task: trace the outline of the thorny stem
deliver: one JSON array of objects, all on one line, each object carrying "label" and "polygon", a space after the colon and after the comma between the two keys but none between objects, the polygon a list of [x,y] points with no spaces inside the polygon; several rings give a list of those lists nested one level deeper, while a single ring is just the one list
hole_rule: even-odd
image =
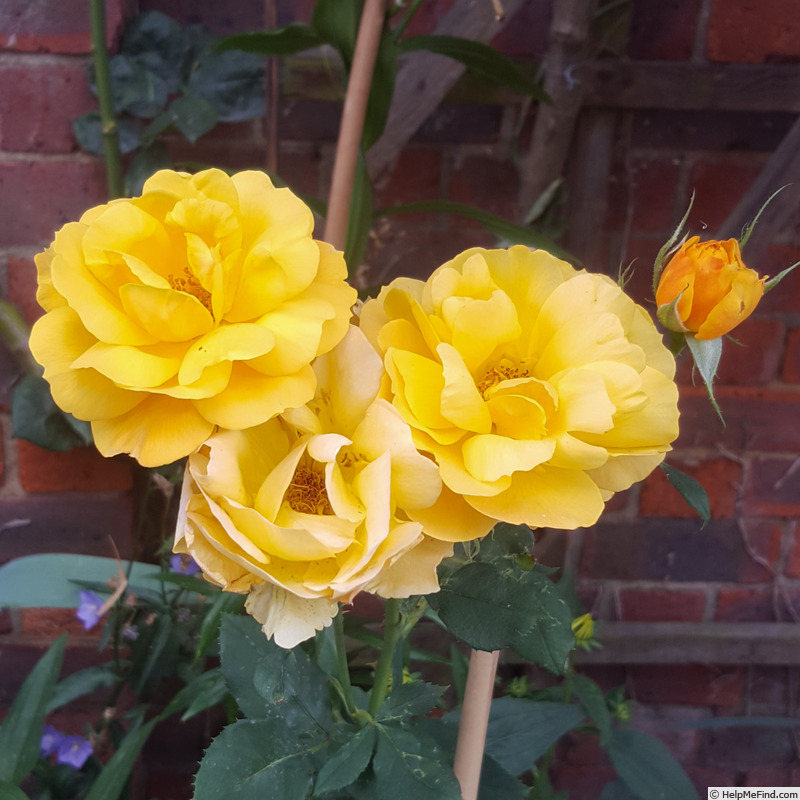
[{"label": "thorny stem", "polygon": [[384,639],[379,660],[375,671],[374,682],[368,710],[370,715],[374,717],[385,699],[387,694],[393,659],[393,655],[399,634],[400,615],[399,611],[400,601],[396,599],[387,599],[385,603]]},{"label": "thorny stem", "polygon": [[337,661],[338,678],[342,688],[347,711],[352,717],[355,712],[355,703],[353,695],[344,637],[343,612],[343,607],[341,603],[338,612],[333,621],[333,627]]},{"label": "thorny stem", "polygon": [[104,0],[91,0],[91,33],[93,57],[102,130],[102,134],[107,175],[109,199],[123,197],[122,169],[118,143],[118,130],[113,108],[110,77],[109,56],[106,40],[106,25]]}]

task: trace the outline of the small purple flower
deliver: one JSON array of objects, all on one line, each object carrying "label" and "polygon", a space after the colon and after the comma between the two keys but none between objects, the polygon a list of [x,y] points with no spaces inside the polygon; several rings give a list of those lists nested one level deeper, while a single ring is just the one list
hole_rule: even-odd
[{"label": "small purple flower", "polygon": [[82,767],[93,752],[93,746],[85,739],[76,735],[64,736],[57,750],[56,759],[57,763],[62,764],[70,765],[78,769]]},{"label": "small purple flower", "polygon": [[125,624],[122,629],[121,636],[125,639],[129,641],[135,641],[139,636],[139,631],[138,626],[129,624]]},{"label": "small purple flower", "polygon": [[50,725],[45,725],[44,727],[40,745],[41,752],[43,756],[48,756],[58,749],[65,737],[65,736]]},{"label": "small purple flower", "polygon": [[99,620],[102,607],[104,602],[102,598],[94,592],[89,590],[80,590],[80,605],[76,613],[77,618],[82,621],[85,630],[91,629]]},{"label": "small purple flower", "polygon": [[184,575],[193,575],[198,573],[202,570],[197,563],[189,555],[174,554],[170,560],[170,566],[173,572]]}]

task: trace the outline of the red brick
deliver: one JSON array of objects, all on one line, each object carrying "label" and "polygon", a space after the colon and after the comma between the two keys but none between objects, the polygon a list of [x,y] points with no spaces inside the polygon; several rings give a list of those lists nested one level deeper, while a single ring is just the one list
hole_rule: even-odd
[{"label": "red brick", "polygon": [[793,523],[790,530],[791,543],[791,548],[785,569],[785,574],[791,578],[796,578],[800,577],[800,532],[797,527],[796,523]]},{"label": "red brick", "polygon": [[[745,490],[743,509],[745,513],[753,515],[763,515],[794,518],[800,515],[800,467],[795,458],[775,458],[765,457],[753,459]],[[778,427],[783,423],[779,422]]]},{"label": "red brick", "polygon": [[739,785],[740,770],[726,770],[719,768],[688,766],[686,770],[688,776],[702,796],[706,794],[709,787],[734,787]]},{"label": "red brick", "polygon": [[[4,0],[0,7],[0,48],[24,52],[87,53],[91,50],[89,0]],[[123,0],[106,0],[107,31],[109,44],[121,24],[123,15]]]},{"label": "red brick", "polygon": [[[733,158],[722,160],[705,160],[696,162],[690,171],[690,186],[695,192],[695,200],[688,223],[689,229],[705,238],[711,239],[716,228],[721,225],[759,174],[763,165],[761,157],[744,160]],[[707,235],[701,235],[707,228]]]},{"label": "red brick", "polygon": [[5,635],[11,633],[13,629],[13,623],[10,611],[7,609],[0,609],[0,635]]},{"label": "red brick", "polygon": [[[432,2],[426,2],[422,4],[412,18],[406,30],[406,36],[426,34],[430,34],[434,32],[437,25],[451,9],[453,4],[451,0],[432,0]],[[395,20],[398,21],[404,16],[402,12],[396,15]]]},{"label": "red brick", "polygon": [[8,283],[8,299],[20,309],[27,322],[32,325],[44,312],[36,301],[37,275],[35,264],[32,259],[9,256],[8,261],[7,279]]},{"label": "red brick", "polygon": [[[758,306],[758,314],[777,312],[786,312],[793,313],[800,309],[800,266],[788,275],[772,290],[763,297]],[[794,264],[800,261],[800,247],[792,245],[769,245],[757,264],[747,264],[752,268],[757,270],[760,274],[773,277]],[[777,202],[787,202],[782,196]],[[747,262],[747,253],[745,248],[744,257]]]},{"label": "red brick", "polygon": [[[85,64],[70,62],[62,65],[27,65],[23,67],[8,67],[0,70],[0,147],[6,151],[62,153],[76,150],[78,146],[72,131],[71,122],[80,115],[97,108],[97,102],[89,90]],[[24,108],[26,113],[19,113]]]},{"label": "red brick", "polygon": [[686,60],[692,55],[695,26],[700,4],[698,0],[640,0],[633,5],[633,16],[629,38],[628,55],[635,59],[658,60]]},{"label": "red brick", "polygon": [[[547,38],[552,12],[550,3],[525,3],[521,9],[511,18],[504,28],[491,42],[491,46],[512,57],[519,57],[539,59],[545,53]],[[423,3],[423,10],[428,3]]]},{"label": "red brick", "polygon": [[702,621],[706,604],[705,592],[697,590],[624,589],[620,589],[619,596],[621,611],[621,618],[626,621]]},{"label": "red brick", "polygon": [[702,665],[633,665],[628,668],[634,691],[634,698],[640,702],[650,704],[732,707],[737,705],[741,702],[746,684],[746,670],[741,667],[714,667]]},{"label": "red brick", "polygon": [[556,791],[566,791],[570,797],[581,798],[599,798],[605,785],[618,779],[617,774],[613,767],[593,766],[565,766],[552,772],[551,777],[553,786]]},{"label": "red brick", "polygon": [[[263,4],[248,2],[222,4],[213,0],[138,0],[137,5],[141,12],[156,10],[185,23],[198,22],[209,28],[218,36],[264,29]],[[293,19],[309,22],[311,17],[307,15],[308,0],[292,0],[291,9],[291,20],[281,21],[286,15],[281,12],[281,3],[278,4],[279,20],[280,25],[286,24]]]},{"label": "red brick", "polygon": [[748,771],[744,786],[748,787],[789,786],[797,785],[790,782],[792,779],[791,770],[775,768],[757,768]]},{"label": "red brick", "polygon": [[788,715],[792,713],[791,708],[791,695],[790,684],[794,682],[792,668],[784,666],[752,666],[748,700],[750,712],[755,715],[762,714],[770,716]]},{"label": "red brick", "polygon": [[674,229],[676,223],[673,217],[673,200],[677,186],[678,168],[672,160],[637,160],[631,166],[630,175],[621,176],[611,184],[612,189],[608,212],[607,227],[612,230],[621,230],[626,222],[629,206],[632,206],[631,229],[633,233],[663,233],[664,241]]},{"label": "red brick", "polygon": [[[450,179],[449,199],[474,206],[507,219],[513,220],[518,218],[516,199],[518,194],[519,174],[515,166],[510,160],[502,161],[482,156],[469,156],[454,165]],[[468,220],[463,220],[458,223],[468,228],[479,225]]]},{"label": "red brick", "polygon": [[718,384],[733,385],[764,385],[778,377],[785,336],[785,326],[778,320],[761,318],[754,316],[746,320],[730,334],[735,341],[725,341],[717,377]]},{"label": "red brick", "polygon": [[[441,196],[441,154],[435,150],[416,147],[411,147],[402,151],[376,200],[376,207],[386,207],[419,201],[439,200]],[[403,220],[410,223],[436,222],[440,217],[436,214],[415,213],[403,215]]]},{"label": "red brick", "polygon": [[682,727],[709,718],[711,714],[710,710],[702,708],[685,708],[650,706],[635,704],[631,724],[636,730],[659,739],[679,763],[683,764],[695,762],[701,737],[698,728]]},{"label": "red brick", "polygon": [[0,218],[0,246],[29,245],[38,246],[47,245],[52,241],[55,231],[69,221],[77,220],[86,209],[105,201],[107,190],[103,164],[98,160],[86,161],[8,162],[0,163],[0,195],[16,200],[7,206]]},{"label": "red brick", "polygon": [[[674,466],[698,481],[708,494],[711,514],[714,519],[735,517],[737,494],[737,485],[741,479],[741,465],[728,459],[718,458],[695,465],[682,462],[673,462]],[[641,494],[641,513],[646,516],[669,516],[681,518],[699,518],[697,512],[689,506],[668,480],[663,470],[655,469],[643,483]]]},{"label": "red brick", "polygon": [[78,448],[62,453],[45,450],[24,440],[18,440],[19,475],[23,488],[31,493],[78,491],[126,491],[132,488],[131,462],[126,458],[105,459],[93,448]]},{"label": "red brick", "polygon": [[0,563],[23,556],[44,552],[80,553],[93,555],[110,556],[114,554],[108,537],[112,537],[122,557],[128,557],[131,550],[132,505],[130,493],[94,495],[78,493],[63,495],[41,495],[30,498],[5,498],[0,501]]},{"label": "red brick", "polygon": [[745,764],[757,767],[790,765],[794,758],[794,749],[792,739],[792,731],[786,728],[754,727],[738,727],[713,729],[705,732],[704,753],[708,764],[714,766],[741,768]]},{"label": "red brick", "polygon": [[795,453],[800,452],[800,394],[789,391],[780,391],[758,387],[715,387],[715,395],[725,419],[726,427],[722,426],[707,397],[705,388],[699,387],[681,387],[679,405],[681,412],[681,433],[677,443],[677,448],[708,447],[723,446],[733,451],[754,450]]},{"label": "red brick", "polygon": [[789,592],[786,598],[783,594],[775,595],[771,589],[751,587],[753,588],[744,588],[720,589],[717,600],[717,610],[715,616],[715,621],[728,622],[749,622],[792,621],[793,618],[785,606],[787,601],[793,604],[795,610],[800,611],[800,592],[795,591]]},{"label": "red brick", "polygon": [[797,15],[797,7],[794,0],[714,0],[712,6],[707,39],[707,56],[711,61],[725,62],[754,63],[796,61],[800,60],[800,20]]},{"label": "red brick", "polygon": [[37,639],[54,639],[66,632],[70,634],[70,642],[74,644],[74,639],[98,639],[102,631],[102,625],[95,626],[91,631],[84,630],[83,623],[75,617],[78,603],[78,590],[76,586],[76,608],[24,608],[20,610],[21,634],[27,637]]},{"label": "red brick", "polygon": [[[741,564],[739,579],[740,583],[757,583],[769,581],[772,575],[770,569],[775,569],[781,557],[782,542],[784,533],[782,524],[771,520],[763,520],[741,519],[740,523],[742,530],[743,541],[752,552],[754,557],[748,557]],[[769,569],[762,564],[769,564]]]},{"label": "red brick", "polygon": [[781,370],[781,377],[784,382],[796,384],[800,382],[800,328],[796,328],[789,331],[786,341],[786,349]]},{"label": "red brick", "polygon": [[[653,277],[653,267],[656,256],[667,237],[663,236],[635,236],[626,242],[625,251],[622,255],[622,268],[633,265],[628,274],[629,280],[625,287],[625,292],[646,309],[655,320],[656,310],[652,285]],[[616,268],[611,274],[616,278]]]}]

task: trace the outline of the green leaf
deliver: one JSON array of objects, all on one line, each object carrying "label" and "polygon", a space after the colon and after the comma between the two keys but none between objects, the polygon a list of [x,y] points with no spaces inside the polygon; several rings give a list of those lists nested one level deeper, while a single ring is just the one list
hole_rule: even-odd
[{"label": "green leaf", "polygon": [[452,634],[475,649],[490,651],[511,647],[519,654],[557,674],[563,674],[569,653],[574,648],[575,640],[571,629],[572,613],[557,588],[538,565],[531,569],[524,569],[515,562],[508,561],[502,566],[494,563],[476,562],[465,565],[443,581],[440,592],[428,598]]},{"label": "green leaf", "polygon": [[165,85],[169,94],[179,91],[192,51],[192,37],[190,31],[166,15],[156,11],[150,11],[138,15],[126,23],[121,46],[121,52],[129,56],[135,56],[147,71],[157,76]]},{"label": "green leaf", "polygon": [[65,452],[77,447],[87,446],[93,443],[89,423],[81,421],[61,410],[53,401],[48,382],[36,375],[27,375],[19,383],[13,393],[11,404],[11,417],[14,437],[24,439],[42,448],[58,452]]},{"label": "green leaf", "polygon": [[[105,147],[103,135],[101,118],[99,112],[93,111],[76,118],[72,123],[73,132],[78,143],[81,147],[89,152],[102,155]],[[118,146],[120,153],[125,154],[131,152],[141,145],[142,131],[140,124],[134,120],[122,117],[116,120],[118,135]]]},{"label": "green leaf", "polygon": [[371,725],[367,725],[358,731],[335,752],[328,757],[319,771],[313,796],[318,796],[341,789],[355,782],[369,765],[375,747],[376,737],[376,728]]},{"label": "green leaf", "polygon": [[[523,800],[528,797],[528,789],[506,770],[493,758],[484,752],[478,796],[478,800]],[[416,721],[414,729],[433,738],[446,755],[448,766],[453,763],[458,733],[458,724],[444,719],[424,718]]]},{"label": "green leaf", "polygon": [[204,618],[199,633],[193,661],[194,664],[198,664],[208,651],[210,647],[218,638],[221,624],[223,617],[226,613],[234,613],[241,609],[245,601],[245,595],[221,592],[216,595],[208,608],[204,610]]},{"label": "green leaf", "polygon": [[29,800],[28,796],[18,787],[14,785],[6,783],[0,783],[0,800]]},{"label": "green leaf", "polygon": [[362,148],[366,151],[377,141],[384,132],[393,96],[396,79],[398,50],[394,37],[387,20],[384,20],[380,41],[372,76],[362,135]]},{"label": "green leaf", "polygon": [[140,584],[158,591],[161,585],[155,576],[161,571],[157,565],[121,561],[111,558],[73,554],[41,554],[22,557],[0,567],[0,607],[78,608],[79,590],[75,580],[79,575],[83,581],[96,581],[100,586],[100,591],[111,593],[108,583],[109,579],[117,577],[120,565],[132,584]]},{"label": "green leaf", "polygon": [[504,522],[500,522],[495,525],[490,534],[480,541],[479,561],[502,561],[509,558],[515,558],[521,555],[530,556],[533,551],[534,541],[531,528],[525,525],[514,525]]},{"label": "green leaf", "polygon": [[237,49],[249,53],[253,53],[265,56],[276,56],[290,54],[317,47],[325,43],[312,26],[301,23],[292,23],[282,28],[273,30],[243,33],[225,37],[218,43],[216,49],[221,50]]},{"label": "green leaf", "polygon": [[333,46],[341,54],[348,72],[352,62],[358,28],[364,3],[363,0],[317,0],[312,11],[311,26],[319,37],[325,42]]},{"label": "green leaf", "polygon": [[606,784],[600,796],[599,800],[640,800],[637,794],[632,793],[625,783],[621,781],[615,781],[610,783]]},{"label": "green leaf", "polygon": [[117,800],[125,787],[136,760],[147,739],[160,718],[156,717],[143,725],[136,725],[127,733],[111,759],[105,765],[84,800]]},{"label": "green leaf", "polygon": [[47,707],[46,713],[50,713],[80,697],[103,688],[109,688],[119,683],[121,678],[113,671],[113,664],[105,664],[105,665],[89,667],[74,673],[59,682]]},{"label": "green leaf", "polygon": [[474,220],[498,237],[512,244],[521,244],[531,247],[545,250],[555,256],[574,263],[578,263],[577,259],[545,235],[520,225],[514,224],[496,215],[466,204],[450,201],[418,201],[398,205],[376,211],[373,216],[377,218],[403,213],[430,212],[455,214]]},{"label": "green leaf", "polygon": [[186,696],[191,698],[185,711],[181,717],[181,722],[184,722],[200,713],[221,703],[228,694],[227,686],[220,669],[216,668],[200,674],[190,683],[186,685],[182,691],[186,690]]},{"label": "green leaf", "polygon": [[655,294],[657,290],[661,273],[665,265],[668,255],[670,255],[673,247],[677,243],[679,238],[688,219],[695,197],[693,191],[688,206],[683,217],[674,231],[658,252],[654,263],[653,282],[653,293]]},{"label": "green leaf", "polygon": [[571,682],[572,690],[588,715],[592,718],[600,733],[601,744],[606,747],[612,734],[611,716],[609,712],[604,693],[595,682],[585,676],[578,673],[573,673]]},{"label": "green leaf", "polygon": [[713,393],[713,385],[722,351],[722,337],[708,340],[701,340],[690,334],[686,334],[685,338],[695,364],[706,386],[710,401],[720,420],[724,424],[724,419]]},{"label": "green leaf", "polygon": [[159,170],[170,168],[172,164],[167,148],[163,143],[156,141],[138,152],[133,159],[125,176],[125,191],[127,196],[141,196],[145,181]]},{"label": "green leaf", "polygon": [[506,86],[512,90],[531,97],[536,100],[550,102],[549,97],[539,83],[523,73],[512,59],[487,45],[480,42],[459,37],[443,35],[420,35],[407,38],[399,43],[399,49],[403,53],[423,50],[445,56],[461,63],[470,70],[492,81]]},{"label": "green leaf", "polygon": [[367,246],[373,218],[373,204],[372,189],[366,162],[361,152],[357,162],[352,193],[344,251],[344,256],[349,275],[355,275],[363,261]]},{"label": "green leaf", "polygon": [[286,651],[265,636],[257,622],[250,617],[225,615],[222,622],[220,639],[222,670],[229,689],[246,716],[256,718],[274,714],[280,715],[288,727],[298,733],[314,732],[328,729],[331,723],[330,688],[326,674],[309,660],[301,647]]},{"label": "green leaf", "polygon": [[203,98],[190,94],[186,94],[176,98],[170,105],[168,109],[153,120],[146,130],[144,135],[150,142],[157,135],[172,125],[192,144],[215,125],[218,119],[218,115],[215,106]]},{"label": "green leaf", "polygon": [[[153,675],[155,678],[165,671],[162,667],[162,658],[169,644],[173,641],[174,633],[174,627],[172,617],[168,614],[158,614],[149,629],[152,633],[147,644],[146,648],[141,647],[141,642],[137,648],[137,654],[142,651],[146,657],[139,663],[134,662],[133,672],[134,678],[131,682],[132,689],[138,695],[142,693]],[[140,629],[140,638],[142,633]]]},{"label": "green leaf", "polygon": [[377,800],[394,800],[398,798],[413,798],[417,800],[461,800],[460,787],[444,755],[434,741],[418,732],[381,724],[378,728],[378,741],[373,763],[374,783],[372,796]]},{"label": "green leaf", "polygon": [[188,85],[188,93],[202,98],[216,108],[219,120],[226,122],[235,122],[248,120],[264,116],[266,111],[265,100],[265,82],[263,60],[259,56],[234,50],[205,53],[191,74]]},{"label": "green leaf", "polygon": [[613,732],[607,751],[610,759],[620,777],[634,794],[642,800],[699,800],[698,794],[687,775],[665,747],[656,739],[633,729],[620,729]]},{"label": "green leaf", "polygon": [[159,76],[148,69],[145,59],[120,53],[111,58],[109,65],[113,107],[117,114],[127,112],[137,117],[148,118],[156,116],[166,105],[169,93],[167,83]]},{"label": "green leaf", "polygon": [[194,800],[307,800],[313,782],[314,766],[310,756],[322,746],[316,741],[299,741],[278,718],[255,720],[240,720],[227,727],[213,740],[202,761],[196,777]]},{"label": "green leaf", "polygon": [[764,292],[766,293],[774,288],[789,274],[797,267],[800,266],[800,260],[798,262],[783,270],[777,275],[766,282]]},{"label": "green leaf", "polygon": [[377,721],[404,721],[416,716],[422,716],[431,711],[439,702],[446,687],[434,685],[421,681],[416,681],[403,684],[393,689],[390,695],[381,706],[376,716]]},{"label": "green leaf", "polygon": [[661,467],[670,483],[681,495],[690,507],[697,511],[705,525],[710,519],[710,507],[708,495],[700,483],[676,468],[662,462]]},{"label": "green leaf", "polygon": [[532,767],[562,735],[571,730],[586,718],[586,712],[578,706],[542,701],[537,702],[509,697],[502,697],[492,701],[485,750],[510,774],[519,775]]},{"label": "green leaf", "polygon": [[41,658],[25,680],[0,728],[0,781],[17,785],[31,771],[39,757],[44,717],[62,665],[67,636],[63,633]]}]

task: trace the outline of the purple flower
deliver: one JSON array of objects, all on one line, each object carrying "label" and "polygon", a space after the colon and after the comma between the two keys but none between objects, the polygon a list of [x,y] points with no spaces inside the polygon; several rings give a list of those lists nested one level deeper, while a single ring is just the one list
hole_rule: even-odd
[{"label": "purple flower", "polygon": [[76,735],[64,736],[57,750],[56,759],[57,763],[70,765],[78,769],[82,767],[93,752],[92,745],[85,739]]},{"label": "purple flower", "polygon": [[173,572],[185,575],[193,575],[198,573],[202,570],[197,563],[189,556],[183,556],[179,554],[174,554],[170,560],[170,566]]},{"label": "purple flower", "polygon": [[80,590],[80,605],[76,613],[77,618],[82,621],[85,630],[91,629],[99,620],[102,607],[104,602],[102,598],[94,592],[89,590]]},{"label": "purple flower", "polygon": [[64,740],[65,736],[50,725],[44,725],[43,733],[40,744],[42,755],[47,756],[56,751]]}]

